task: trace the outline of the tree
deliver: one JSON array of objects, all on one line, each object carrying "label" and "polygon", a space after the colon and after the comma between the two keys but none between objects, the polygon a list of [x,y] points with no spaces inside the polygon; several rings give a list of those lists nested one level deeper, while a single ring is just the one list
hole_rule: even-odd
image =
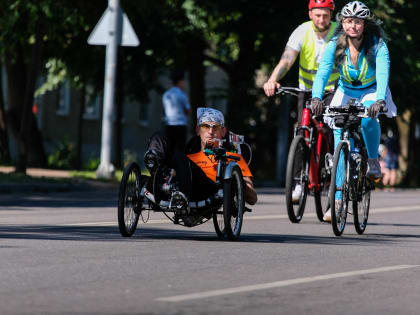
[{"label": "tree", "polygon": [[17,146],[16,172],[26,172],[28,160],[33,165],[46,166],[46,158],[41,135],[38,129],[36,121],[32,112],[32,108],[37,79],[43,64],[53,47],[65,47],[71,39],[68,35],[68,31],[80,24],[80,19],[74,7],[66,1],[62,0],[53,1],[49,0],[29,1],[7,0],[0,3],[0,41],[7,44],[0,47],[0,54],[4,57],[7,73],[9,103],[8,122]]}]

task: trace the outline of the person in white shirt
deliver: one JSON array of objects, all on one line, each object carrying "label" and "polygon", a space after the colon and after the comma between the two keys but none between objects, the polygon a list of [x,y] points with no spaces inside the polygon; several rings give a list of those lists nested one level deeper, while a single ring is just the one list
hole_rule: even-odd
[{"label": "person in white shirt", "polygon": [[172,72],[171,78],[173,86],[164,93],[162,99],[164,109],[166,126],[165,131],[168,138],[173,145],[175,150],[183,151],[186,142],[187,128],[187,117],[191,111],[191,107],[187,96],[184,91],[185,87],[185,72],[177,70]]}]

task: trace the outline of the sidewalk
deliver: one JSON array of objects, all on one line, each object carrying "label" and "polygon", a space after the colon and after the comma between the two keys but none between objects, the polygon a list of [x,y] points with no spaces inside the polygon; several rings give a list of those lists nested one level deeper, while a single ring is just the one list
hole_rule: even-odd
[{"label": "sidewalk", "polygon": [[[37,177],[41,177],[60,178],[71,178],[70,172],[65,170],[42,169],[40,169],[42,168],[28,168],[26,173],[28,176]],[[6,166],[0,166],[0,173],[6,173],[6,174],[10,173],[14,171],[14,167]]]},{"label": "sidewalk", "polygon": [[[28,168],[26,175],[33,177],[29,180],[21,182],[4,182],[4,180],[0,180],[0,194],[21,193],[39,193],[62,192],[67,192],[80,190],[113,189],[118,189],[118,184],[115,183],[77,178],[73,178],[70,171],[38,168]],[[10,167],[0,166],[0,173],[7,174],[14,172],[14,167]]]}]

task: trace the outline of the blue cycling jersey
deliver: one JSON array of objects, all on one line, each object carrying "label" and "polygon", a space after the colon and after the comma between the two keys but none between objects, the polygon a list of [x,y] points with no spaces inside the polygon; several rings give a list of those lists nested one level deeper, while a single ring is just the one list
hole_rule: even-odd
[{"label": "blue cycling jersey", "polygon": [[[347,47],[346,52],[345,61],[343,65],[339,67],[340,73],[340,78],[337,86],[344,91],[349,91],[351,95],[351,90],[360,91],[367,88],[370,88],[376,84],[377,95],[376,96],[377,100],[385,100],[389,80],[390,66],[390,61],[388,48],[385,42],[376,43],[375,56],[375,66],[373,66],[367,62],[364,49],[361,50],[358,59],[358,68],[356,69],[350,60],[350,53]],[[317,72],[313,86],[312,97],[322,98],[326,84],[334,66],[334,59],[337,43],[337,36],[328,43]],[[366,84],[353,85],[345,79],[348,75],[353,82],[360,80],[361,75],[366,78],[371,78],[370,82]],[[366,64],[367,68],[366,70],[364,64]]]}]

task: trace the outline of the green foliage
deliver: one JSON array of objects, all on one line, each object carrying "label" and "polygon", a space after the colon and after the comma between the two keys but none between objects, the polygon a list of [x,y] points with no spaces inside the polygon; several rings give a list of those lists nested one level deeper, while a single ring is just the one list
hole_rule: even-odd
[{"label": "green foliage", "polygon": [[94,171],[98,168],[100,163],[100,159],[99,157],[91,156],[88,160],[83,166],[84,171],[85,170]]},{"label": "green foliage", "polygon": [[52,168],[63,169],[74,169],[77,162],[77,154],[76,149],[73,143],[65,139],[63,141],[56,145],[56,148],[54,152],[48,156],[48,166]]},{"label": "green foliage", "polygon": [[45,68],[46,68],[48,73],[46,81],[39,87],[35,93],[35,98],[46,93],[46,92],[56,90],[59,86],[59,85],[65,81],[67,75],[67,71],[66,66],[60,59],[52,58],[45,64]]}]

